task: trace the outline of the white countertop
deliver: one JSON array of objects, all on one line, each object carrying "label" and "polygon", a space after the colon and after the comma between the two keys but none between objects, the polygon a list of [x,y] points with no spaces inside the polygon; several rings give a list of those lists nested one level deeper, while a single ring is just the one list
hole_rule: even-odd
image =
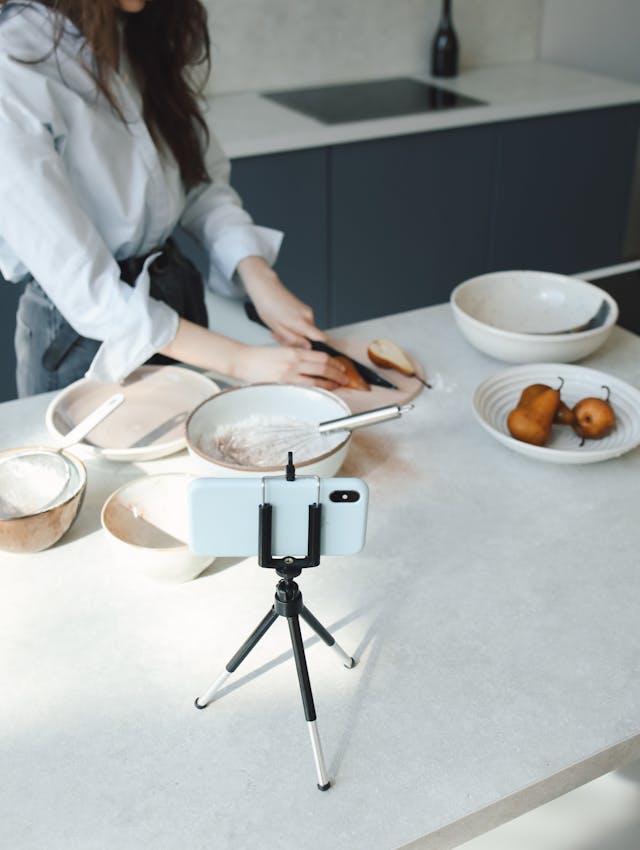
[{"label": "white countertop", "polygon": [[[326,559],[299,579],[306,604],[360,663],[350,671],[303,626],[320,733],[333,788],[318,792],[286,626],[278,620],[205,712],[195,710],[192,700],[208,686],[271,605],[276,576],[252,560],[217,560],[199,579],[183,584],[159,584],[136,574],[132,563],[110,550],[99,526],[99,510],[106,497],[125,480],[146,473],[184,468],[184,454],[138,466],[90,461],[87,498],[76,524],[56,547],[31,557],[0,553],[0,759],[3,777],[0,810],[4,845],[22,850],[179,850],[243,850],[448,848],[640,755],[640,632],[638,625],[640,526],[636,520],[640,450],[601,464],[562,466],[532,461],[499,445],[476,423],[470,406],[478,382],[506,367],[472,350],[456,331],[449,307],[444,305],[353,325],[342,335],[395,338],[422,362],[434,386],[403,419],[356,432],[342,474],[364,477],[371,493],[368,540],[361,555]],[[44,412],[51,395],[0,404],[0,448],[44,440]],[[640,338],[617,328],[604,348],[584,363],[640,385]]]},{"label": "white countertop", "polygon": [[384,119],[328,125],[250,92],[215,96],[212,102],[211,123],[227,154],[235,158],[423,132],[572,111],[613,106],[640,102],[640,86],[634,84],[563,67],[542,63],[516,63],[462,72],[456,79],[438,79],[416,75],[416,79],[421,79],[486,102],[488,104]]}]

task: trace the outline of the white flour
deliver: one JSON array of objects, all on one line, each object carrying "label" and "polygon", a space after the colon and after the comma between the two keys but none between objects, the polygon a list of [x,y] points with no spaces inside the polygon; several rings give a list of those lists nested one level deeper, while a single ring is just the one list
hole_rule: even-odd
[{"label": "white flour", "polygon": [[259,414],[253,414],[237,422],[219,426],[209,435],[202,437],[199,443],[200,450],[214,459],[241,466],[254,466],[259,467],[282,466],[286,464],[288,451],[292,451],[294,464],[309,460],[330,451],[343,441],[347,432],[342,430],[325,434],[317,433],[317,422],[286,416],[267,416]]},{"label": "white flour", "polygon": [[33,453],[6,459],[0,466],[0,515],[4,520],[38,513],[64,491],[66,479],[59,464],[52,463],[48,454]]}]

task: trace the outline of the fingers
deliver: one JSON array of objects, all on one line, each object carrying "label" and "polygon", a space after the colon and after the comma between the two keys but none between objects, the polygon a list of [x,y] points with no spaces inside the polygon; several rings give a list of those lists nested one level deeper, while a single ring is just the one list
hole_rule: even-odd
[{"label": "fingers", "polygon": [[314,326],[312,326],[306,330],[306,336],[307,340],[326,342],[328,341],[328,335],[323,331]]},{"label": "fingers", "polygon": [[318,386],[331,390],[348,385],[348,380],[344,367],[340,361],[323,352],[292,347],[268,346],[264,347],[252,346],[245,346],[239,349],[236,373],[238,377],[251,382],[268,381],[276,381],[280,383],[293,383],[308,386]]},{"label": "fingers", "polygon": [[313,377],[299,376],[291,382],[300,386],[319,387],[331,391],[333,391],[341,388],[341,385],[329,380],[318,377]]},{"label": "fingers", "polygon": [[296,319],[289,322],[279,321],[275,322],[271,327],[274,338],[283,345],[289,345],[301,348],[310,348],[310,340],[327,341],[327,335],[313,324],[313,321],[304,321],[300,317],[296,317]]},{"label": "fingers", "polygon": [[340,386],[346,386],[348,381],[343,364],[335,358],[323,352],[319,352],[311,350],[306,350],[298,353],[299,363],[299,374],[309,376],[331,382]]},{"label": "fingers", "polygon": [[311,344],[308,338],[285,328],[277,328],[272,331],[272,336],[279,344],[286,346],[291,346],[296,348],[309,349]]}]

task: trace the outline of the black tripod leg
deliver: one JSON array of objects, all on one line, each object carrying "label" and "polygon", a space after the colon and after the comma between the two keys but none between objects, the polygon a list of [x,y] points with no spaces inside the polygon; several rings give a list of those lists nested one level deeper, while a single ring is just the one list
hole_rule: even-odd
[{"label": "black tripod leg", "polygon": [[224,671],[213,683],[203,696],[196,698],[195,703],[196,708],[203,709],[212,701],[216,693],[232,672],[234,672],[241,663],[264,635],[273,623],[277,620],[279,615],[275,611],[273,606],[267,614],[227,664]]},{"label": "black tripod leg", "polygon": [[323,791],[328,789],[331,783],[328,778],[317,728],[315,709],[298,617],[287,617],[299,682],[303,705],[311,740],[318,781],[318,788]]},{"label": "black tripod leg", "polygon": [[300,615],[305,621],[319,636],[322,640],[338,654],[342,661],[344,666],[349,669],[355,666],[355,660],[345,652],[339,644],[335,640],[331,634],[304,605],[301,610]]}]

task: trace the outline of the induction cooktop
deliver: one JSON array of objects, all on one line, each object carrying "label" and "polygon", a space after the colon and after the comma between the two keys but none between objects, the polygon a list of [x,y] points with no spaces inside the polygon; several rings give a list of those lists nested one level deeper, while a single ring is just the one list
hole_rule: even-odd
[{"label": "induction cooktop", "polygon": [[327,124],[333,124],[391,117],[484,104],[484,102],[411,78],[391,78],[382,80],[299,89],[264,92],[262,96]]}]

